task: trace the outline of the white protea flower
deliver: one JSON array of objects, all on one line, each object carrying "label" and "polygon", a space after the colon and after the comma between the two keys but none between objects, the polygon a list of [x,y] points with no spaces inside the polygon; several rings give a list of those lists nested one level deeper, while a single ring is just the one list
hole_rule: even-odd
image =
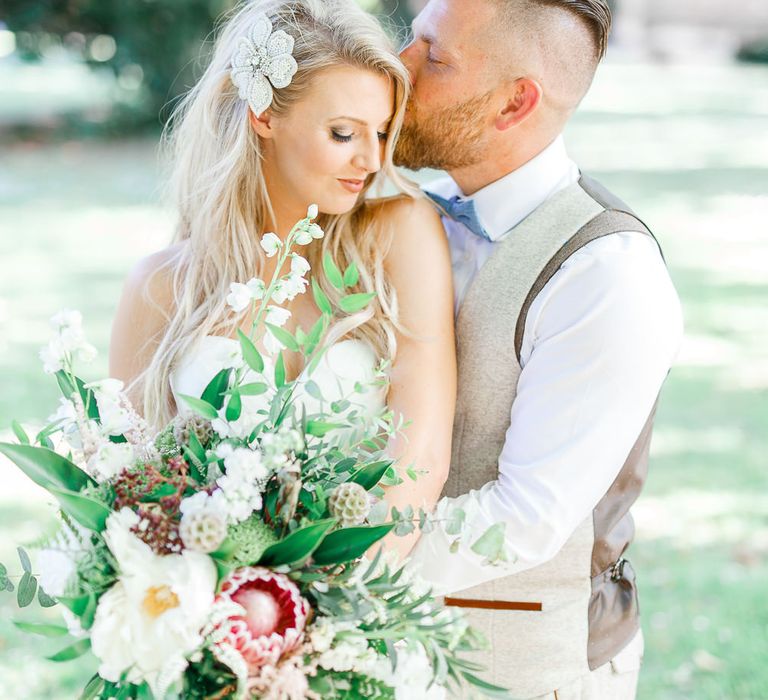
[{"label": "white protea flower", "polygon": [[276,234],[271,232],[266,234],[261,238],[260,245],[265,252],[268,258],[270,258],[277,254],[282,246],[282,242]]},{"label": "white protea flower", "polygon": [[266,323],[280,327],[284,326],[291,316],[291,312],[285,309],[272,305],[268,307],[265,319]]},{"label": "white protea flower", "polygon": [[230,76],[233,83],[238,89],[240,98],[247,101],[251,110],[257,116],[261,114],[271,105],[273,98],[273,88],[283,88],[289,85],[298,68],[296,61],[292,55],[295,39],[282,30],[273,31],[272,21],[262,12],[256,19],[247,37],[241,38],[232,61]]}]

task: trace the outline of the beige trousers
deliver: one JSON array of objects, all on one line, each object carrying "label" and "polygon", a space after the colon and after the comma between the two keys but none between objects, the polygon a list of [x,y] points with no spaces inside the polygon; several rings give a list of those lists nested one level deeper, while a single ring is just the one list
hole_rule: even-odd
[{"label": "beige trousers", "polygon": [[630,643],[612,660],[588,674],[554,691],[530,700],[635,700],[639,675],[644,649],[644,642],[641,630]]}]

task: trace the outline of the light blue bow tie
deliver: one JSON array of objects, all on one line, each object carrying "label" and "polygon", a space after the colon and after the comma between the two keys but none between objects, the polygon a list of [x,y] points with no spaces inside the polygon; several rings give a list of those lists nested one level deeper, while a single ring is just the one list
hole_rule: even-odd
[{"label": "light blue bow tie", "polygon": [[426,190],[425,194],[441,207],[450,218],[462,224],[473,233],[484,240],[493,241],[489,234],[480,222],[473,200],[465,199],[459,196],[453,196],[449,200]]}]

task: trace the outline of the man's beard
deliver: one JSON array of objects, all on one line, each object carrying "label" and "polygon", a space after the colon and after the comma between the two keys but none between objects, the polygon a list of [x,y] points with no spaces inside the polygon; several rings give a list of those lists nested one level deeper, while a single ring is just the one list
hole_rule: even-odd
[{"label": "man's beard", "polygon": [[445,170],[453,170],[473,165],[484,158],[484,132],[487,126],[477,117],[486,113],[492,95],[488,93],[451,107],[445,108],[431,115],[420,115],[413,99],[409,102],[404,123],[395,148],[394,159],[395,164],[414,170],[429,168]]}]

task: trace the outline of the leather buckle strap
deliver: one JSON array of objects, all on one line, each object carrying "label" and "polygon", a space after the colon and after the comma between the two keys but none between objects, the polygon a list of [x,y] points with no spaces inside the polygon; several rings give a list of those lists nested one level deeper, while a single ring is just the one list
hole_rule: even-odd
[{"label": "leather buckle strap", "polygon": [[616,583],[623,579],[624,575],[624,569],[626,564],[628,563],[626,559],[621,558],[614,563],[610,570],[610,577],[611,581]]},{"label": "leather buckle strap", "polygon": [[455,598],[449,597],[445,597],[444,602],[446,606],[453,607],[477,609],[516,611],[521,611],[542,612],[542,603],[538,602],[519,602]]}]

